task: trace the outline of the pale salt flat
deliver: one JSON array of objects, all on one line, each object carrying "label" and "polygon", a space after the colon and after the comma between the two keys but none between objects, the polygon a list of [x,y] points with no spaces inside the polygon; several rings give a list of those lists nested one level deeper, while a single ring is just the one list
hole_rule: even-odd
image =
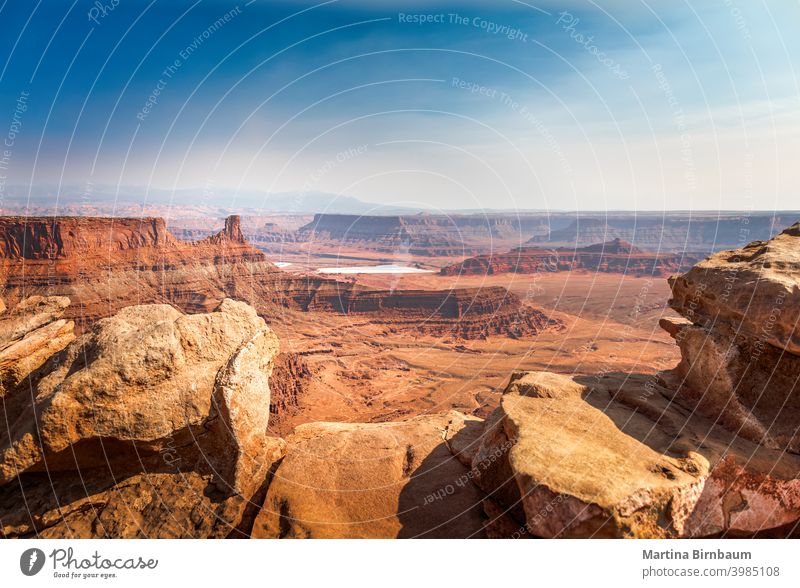
[{"label": "pale salt flat", "polygon": [[332,274],[400,274],[423,273],[435,273],[431,270],[424,270],[412,267],[395,265],[379,265],[375,266],[360,266],[348,267],[326,268],[319,269],[317,273]]},{"label": "pale salt flat", "polygon": [[288,262],[274,262],[274,265],[279,268],[284,268],[292,265],[292,263]]}]

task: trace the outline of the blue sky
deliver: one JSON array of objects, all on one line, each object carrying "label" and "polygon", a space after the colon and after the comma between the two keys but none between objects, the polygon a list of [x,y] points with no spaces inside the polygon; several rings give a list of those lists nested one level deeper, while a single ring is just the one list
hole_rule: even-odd
[{"label": "blue sky", "polygon": [[799,3],[782,1],[596,2],[463,1],[459,2],[336,1],[320,3],[302,1],[144,0],[5,0],[0,13],[0,138],[11,141],[1,152],[2,198],[31,186],[104,184],[172,189],[194,188],[211,195],[215,190],[318,191],[348,194],[373,202],[443,208],[668,209],[797,209],[800,174]]}]

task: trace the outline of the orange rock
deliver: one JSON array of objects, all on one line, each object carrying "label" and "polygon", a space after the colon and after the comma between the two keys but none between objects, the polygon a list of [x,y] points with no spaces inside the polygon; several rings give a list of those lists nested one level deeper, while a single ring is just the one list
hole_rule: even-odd
[{"label": "orange rock", "polygon": [[514,374],[499,407],[487,422],[482,444],[473,461],[476,483],[533,535],[544,537],[702,537],[721,535],[746,536],[800,522],[800,456],[761,447],[673,404],[670,391],[641,376],[570,377],[540,372]]},{"label": "orange rock", "polygon": [[769,241],[756,241],[739,250],[721,252],[710,257],[685,274],[671,280],[673,296],[669,304],[686,318],[682,320],[662,320],[661,324],[676,340],[681,350],[682,362],[664,378],[677,392],[676,399],[688,407],[718,421],[733,432],[768,447],[800,453],[800,322],[800,222]]},{"label": "orange rock", "polygon": [[[12,425],[0,435],[0,514],[3,534],[79,537],[184,536],[226,536],[240,525],[250,500],[262,492],[273,463],[283,455],[284,441],[268,437],[270,394],[268,382],[278,350],[277,338],[251,307],[226,299],[214,313],[188,316],[167,305],[134,306],[100,322],[51,359],[46,374],[32,383],[34,403],[29,386],[20,386],[4,398],[5,418]],[[28,513],[20,512],[19,504],[27,504]]]},{"label": "orange rock", "polygon": [[470,443],[462,444],[461,436],[472,438],[481,427],[481,420],[452,413],[418,417],[404,422],[372,424],[314,423],[299,426],[288,441],[287,454],[274,474],[263,506],[254,524],[253,536],[264,538],[298,538],[483,537],[482,493],[472,484],[468,468],[454,454],[466,450]]},{"label": "orange rock", "polygon": [[48,297],[35,296],[25,299],[10,311],[6,311],[4,302],[0,311],[0,397],[23,382],[30,374],[42,366],[49,357],[62,349],[75,338],[73,322],[60,318],[69,304],[69,299],[62,297]]}]

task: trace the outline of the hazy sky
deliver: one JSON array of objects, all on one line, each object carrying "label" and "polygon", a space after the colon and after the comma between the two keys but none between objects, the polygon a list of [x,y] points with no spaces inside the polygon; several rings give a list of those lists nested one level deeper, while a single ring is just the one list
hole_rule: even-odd
[{"label": "hazy sky", "polygon": [[449,208],[666,209],[797,209],[800,163],[800,2],[779,0],[549,2],[500,0],[464,2],[329,1],[117,0],[5,0],[0,7],[0,151],[1,199],[14,185],[102,184],[198,189],[198,197],[213,198],[214,190],[321,191],[347,194],[374,202]]}]

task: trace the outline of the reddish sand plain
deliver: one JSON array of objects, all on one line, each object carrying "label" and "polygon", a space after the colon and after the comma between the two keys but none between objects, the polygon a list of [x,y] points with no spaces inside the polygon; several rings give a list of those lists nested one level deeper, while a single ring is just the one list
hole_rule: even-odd
[{"label": "reddish sand plain", "polygon": [[452,408],[484,417],[493,407],[513,370],[550,370],[562,373],[599,374],[618,372],[651,374],[674,366],[680,357],[672,339],[658,327],[658,318],[675,315],[665,306],[670,292],[665,278],[638,278],[615,274],[564,272],[527,275],[509,274],[493,276],[442,276],[435,274],[359,274],[353,278],[367,286],[390,289],[439,289],[455,287],[504,286],[525,301],[564,323],[564,328],[517,339],[501,337],[467,341],[452,337],[432,337],[394,330],[391,325],[376,325],[361,317],[288,311],[271,325],[280,338],[283,350],[300,353],[312,372],[297,412],[277,425],[281,432],[307,421],[388,421]]}]

